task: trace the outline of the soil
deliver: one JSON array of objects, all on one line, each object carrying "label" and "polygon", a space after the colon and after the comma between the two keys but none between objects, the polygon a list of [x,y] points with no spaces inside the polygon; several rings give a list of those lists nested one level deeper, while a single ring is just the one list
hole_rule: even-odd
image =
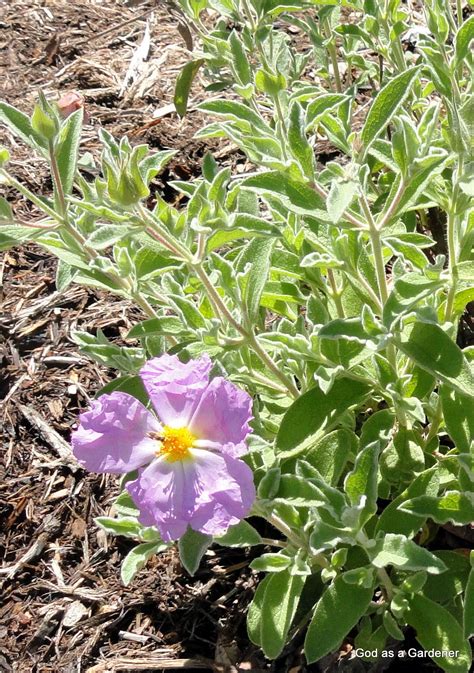
[{"label": "soil", "polygon": [[[117,479],[84,473],[70,457],[68,441],[79,411],[85,408],[96,390],[115,377],[115,372],[86,359],[71,338],[72,330],[103,331],[107,337],[121,341],[131,326],[144,317],[134,305],[101,292],[73,285],[60,293],[55,288],[56,259],[33,244],[3,252],[0,258],[0,411],[3,428],[0,456],[0,592],[0,673],[101,673],[121,671],[209,670],[224,673],[271,671],[282,672],[368,670],[360,663],[349,662],[347,645],[316,668],[304,666],[301,638],[291,643],[277,662],[269,662],[246,638],[245,613],[259,579],[249,570],[250,552],[212,547],[194,578],[182,569],[175,549],[155,557],[127,589],[120,582],[120,564],[133,543],[123,538],[109,538],[93,524],[96,516],[107,515],[118,492]],[[190,113],[182,120],[169,111],[176,75],[189,58],[189,36],[167,3],[108,0],[80,0],[68,3],[57,0],[0,0],[0,98],[29,113],[41,88],[49,99],[74,90],[83,94],[91,121],[85,128],[83,150],[98,152],[97,131],[103,127],[117,137],[126,134],[157,149],[175,149],[177,154],[155,187],[170,200],[178,197],[166,185],[168,179],[186,179],[200,173],[202,159],[207,151],[242,171],[246,160],[223,141],[195,141],[191,136],[202,124],[201,114],[192,108],[205,94],[199,82],[194,86]],[[52,191],[47,168],[0,127],[0,143],[8,146],[12,154],[11,169],[18,178],[39,194]],[[149,26],[150,53],[134,81],[126,81],[129,65]],[[19,212],[33,220],[37,214],[11,191],[5,190]],[[417,663],[417,670],[436,671],[432,664]],[[371,671],[387,670],[377,664]]]}]

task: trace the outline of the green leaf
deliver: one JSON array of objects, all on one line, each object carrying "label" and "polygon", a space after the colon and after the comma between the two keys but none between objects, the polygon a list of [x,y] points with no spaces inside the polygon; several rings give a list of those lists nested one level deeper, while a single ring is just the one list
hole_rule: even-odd
[{"label": "green leaf", "polygon": [[279,467],[274,467],[267,469],[264,475],[258,485],[258,495],[260,499],[265,500],[274,498],[278,490],[281,477],[281,471]]},{"label": "green leaf", "polygon": [[380,451],[380,443],[377,441],[368,445],[360,451],[356,458],[353,470],[347,475],[344,485],[344,489],[353,505],[358,505],[363,497],[367,497],[367,505],[373,513],[376,511],[377,487],[378,465],[378,458]]},{"label": "green leaf", "polygon": [[[229,224],[232,229],[241,229],[253,233],[260,233],[263,235],[271,235],[276,236],[281,234],[281,229],[274,223],[259,217],[245,213],[237,213],[231,217]],[[246,193],[246,197],[250,195]]]},{"label": "green leaf", "polygon": [[474,633],[474,568],[472,568],[469,575],[464,600],[463,630],[465,638],[470,638]]},{"label": "green leaf", "polygon": [[404,640],[404,635],[397,622],[389,610],[385,610],[383,614],[383,624],[388,634],[397,640]]},{"label": "green leaf", "polygon": [[319,660],[326,655],[337,650],[343,640],[366,612],[372,599],[374,589],[346,583],[342,574],[326,589],[316,606],[313,616],[306,635],[304,647],[305,654],[308,664]]},{"label": "green leaf", "polygon": [[314,388],[305,393],[292,404],[284,416],[276,438],[276,449],[280,454],[280,458],[289,457],[309,447],[302,444],[307,440],[314,444],[315,433],[329,427],[336,422],[340,416],[352,406],[356,404],[361,404],[371,389],[367,383],[341,377],[335,381],[328,393],[324,393],[318,388]]},{"label": "green leaf", "polygon": [[42,234],[40,230],[25,226],[13,224],[0,224],[0,250],[5,250],[17,245],[22,242],[28,240],[33,240]]},{"label": "green leaf", "polygon": [[44,96],[42,101],[40,92],[40,103],[35,104],[31,119],[31,125],[34,131],[49,143],[54,140],[57,132],[57,128],[59,125],[50,110],[46,108],[43,102]]},{"label": "green leaf", "polygon": [[307,126],[306,131],[308,131],[330,110],[340,105],[348,100],[348,96],[341,94],[324,94],[320,95],[308,105],[306,113],[306,120]]},{"label": "green leaf", "polygon": [[184,117],[186,113],[187,109],[189,95],[192,84],[200,68],[206,60],[204,59],[198,59],[188,62],[182,69],[176,81],[174,96],[174,103],[176,111],[180,117]]},{"label": "green leaf", "polygon": [[338,339],[342,338],[364,344],[371,338],[371,335],[366,332],[360,318],[341,319],[336,319],[328,322],[319,330],[318,335],[320,338],[329,339]]},{"label": "green leaf", "polygon": [[347,208],[349,208],[358,189],[358,183],[350,180],[345,181],[333,180],[327,199],[327,211],[331,221],[335,224],[339,222]]},{"label": "green leaf", "polygon": [[152,179],[161,172],[163,168],[177,152],[173,150],[163,150],[146,156],[139,164],[140,171],[146,184],[149,184]]},{"label": "green leaf", "polygon": [[212,542],[212,536],[206,535],[194,530],[188,526],[187,531],[179,538],[178,546],[181,563],[190,575],[193,576],[197,570],[204,554]]},{"label": "green leaf", "polygon": [[[333,486],[337,485],[342,474],[350,454],[356,452],[357,446],[357,436],[348,430],[344,429],[339,429],[324,436],[313,445],[305,450],[304,459],[312,466],[317,469],[321,476],[325,481]],[[284,468],[287,473],[294,469],[296,459],[294,458],[284,462]]]},{"label": "green leaf", "polygon": [[399,323],[402,317],[408,313],[424,298],[430,295],[442,285],[440,279],[432,280],[428,279],[420,273],[410,272],[397,279],[386,303],[383,310],[383,323],[388,329],[393,330],[393,327]]},{"label": "green leaf", "polygon": [[411,88],[420,71],[420,66],[416,66],[405,71],[388,82],[378,93],[370,109],[361,132],[361,139],[365,152],[378,136],[387,126],[392,118],[411,92]]},{"label": "green leaf", "polygon": [[156,554],[168,548],[168,545],[164,543],[159,543],[151,542],[138,545],[130,551],[122,562],[121,571],[121,578],[124,585],[127,586],[132,582],[136,575],[146,564],[149,559]]},{"label": "green leaf", "polygon": [[192,300],[176,295],[169,295],[170,304],[174,305],[176,312],[181,313],[184,325],[191,329],[193,328],[198,329],[206,327],[206,321],[201,313]]},{"label": "green leaf", "polygon": [[384,244],[388,246],[394,254],[399,255],[405,260],[410,262],[418,268],[423,269],[428,265],[428,258],[419,248],[418,244],[412,244],[397,237],[389,236],[383,239]]},{"label": "green leaf", "polygon": [[266,572],[279,573],[288,568],[291,562],[291,558],[285,554],[279,553],[265,553],[251,562],[250,567],[254,570],[260,572]]},{"label": "green leaf", "polygon": [[415,629],[417,639],[423,648],[427,650],[433,649],[442,652],[458,652],[453,656],[432,656],[433,660],[447,673],[469,673],[472,661],[471,654],[471,649],[463,634],[461,627],[451,613],[440,605],[418,593],[410,599],[408,609],[405,613],[405,617],[409,625]]},{"label": "green leaf", "polygon": [[258,90],[266,93],[271,97],[275,97],[286,88],[287,82],[285,76],[280,72],[275,73],[262,69],[257,69],[255,76],[255,85]]},{"label": "green leaf", "polygon": [[163,335],[180,335],[187,332],[187,331],[181,320],[172,316],[165,316],[158,318],[153,318],[140,322],[131,329],[127,335],[127,339],[139,339],[152,336]]},{"label": "green leaf", "polygon": [[[380,464],[381,476],[391,484],[406,483],[410,482],[415,474],[422,472],[425,466],[425,458],[419,435],[413,430],[401,426],[393,435],[390,442],[381,455]],[[417,398],[400,398],[399,403],[400,407],[404,409],[408,417],[423,423],[425,418],[421,403]],[[409,406],[410,401],[414,404]]]},{"label": "green leaf", "polygon": [[288,140],[291,152],[300,165],[305,176],[311,180],[314,179],[314,151],[307,138],[305,132],[305,114],[300,104],[296,102],[290,108],[288,130]]},{"label": "green leaf", "polygon": [[[303,479],[312,486],[314,492],[315,487],[319,492],[319,498],[325,501],[323,506],[327,506],[338,516],[342,516],[347,508],[347,500],[345,496],[338,487],[334,487],[328,484],[316,469],[301,456],[296,463],[296,476]],[[281,478],[284,485],[286,479],[295,476],[291,475],[283,474]]]},{"label": "green leaf", "polygon": [[447,386],[444,385],[440,387],[440,398],[442,403],[443,415],[447,430],[457,449],[461,453],[469,453],[472,449],[474,441],[474,399],[459,394],[459,392]]},{"label": "green leaf", "polygon": [[258,238],[250,241],[243,250],[238,260],[238,266],[239,270],[246,271],[244,277],[241,281],[243,285],[242,290],[242,297],[247,313],[248,322],[253,325],[258,319],[261,297],[269,274],[272,250],[276,239]]},{"label": "green leaf", "polygon": [[14,218],[12,209],[10,203],[4,197],[0,196],[0,223],[3,221],[10,223],[12,222]]},{"label": "green leaf", "polygon": [[139,539],[144,527],[134,518],[97,517],[95,520],[96,524],[100,526],[105,532],[115,535],[119,535],[130,538]]},{"label": "green leaf", "polygon": [[63,191],[65,195],[69,195],[72,191],[77,165],[78,153],[81,136],[83,116],[83,109],[81,108],[71,114],[63,123],[60,129],[56,146],[54,151],[58,167],[60,179]]},{"label": "green leaf", "polygon": [[227,547],[244,547],[262,544],[262,540],[260,534],[247,521],[243,520],[237,524],[230,527],[226,533],[222,536],[214,538],[214,541],[220,545]]},{"label": "green leaf", "polygon": [[383,531],[402,534],[411,538],[419,531],[427,517],[423,516],[418,516],[411,512],[401,510],[402,505],[408,500],[415,498],[422,495],[437,496],[439,488],[439,476],[436,468],[432,468],[417,476],[408,487],[385,508],[379,517],[376,528],[376,533]]},{"label": "green leaf", "polygon": [[315,555],[329,549],[334,549],[340,544],[355,545],[354,533],[348,527],[342,528],[330,525],[321,520],[317,520],[311,533],[310,538],[310,546],[311,550]]},{"label": "green leaf", "polygon": [[280,501],[296,507],[300,506],[307,507],[317,507],[325,504],[325,499],[320,490],[309,480],[293,474],[283,474],[280,479],[278,490],[274,497],[277,502]]},{"label": "green leaf", "polygon": [[15,135],[23,140],[26,144],[35,149],[38,147],[45,147],[47,142],[32,128],[29,117],[12,106],[4,102],[0,102],[0,121],[4,123]]},{"label": "green leaf", "polygon": [[9,162],[10,158],[10,154],[8,150],[0,145],[0,168],[2,168]]},{"label": "green leaf", "polygon": [[455,38],[455,51],[456,55],[455,64],[458,65],[465,59],[468,54],[470,45],[474,37],[474,16],[470,16],[460,27]]},{"label": "green leaf", "polygon": [[446,566],[448,570],[440,575],[429,575],[423,587],[422,593],[428,598],[440,604],[452,604],[458,595],[464,593],[468,579],[470,570],[470,566],[469,559],[460,550],[460,553],[448,550],[435,551],[434,553]]},{"label": "green leaf", "polygon": [[243,187],[259,194],[276,196],[289,210],[298,214],[317,215],[318,210],[324,219],[326,216],[324,202],[318,194],[306,184],[293,180],[283,173],[275,171],[270,172],[264,172],[256,176],[245,179],[241,183]]},{"label": "green leaf", "polygon": [[233,59],[233,65],[236,73],[241,84],[244,86],[252,82],[252,72],[245,50],[237,32],[234,29],[229,36],[229,46],[230,46]]},{"label": "green leaf", "polygon": [[198,105],[198,109],[218,115],[221,115],[238,122],[245,122],[245,124],[260,130],[265,133],[271,132],[271,130],[261,117],[249,107],[239,102],[221,99],[217,100],[204,102]]},{"label": "green leaf", "polygon": [[123,490],[118,497],[114,500],[113,505],[113,509],[119,516],[124,517],[131,517],[138,518],[139,514],[139,510],[136,506],[132,498],[127,490]]},{"label": "green leaf", "polygon": [[72,282],[76,274],[76,270],[65,262],[59,259],[56,272],[56,288],[58,291],[62,291],[66,289]]},{"label": "green leaf", "polygon": [[306,577],[297,575],[291,575],[287,569],[268,577],[260,584],[248,613],[248,628],[251,639],[261,647],[268,658],[276,658],[284,647],[289,630],[294,617]]},{"label": "green leaf", "polygon": [[257,588],[252,601],[249,606],[247,614],[247,631],[251,642],[260,647],[261,647],[261,637],[262,615],[263,605],[266,589],[270,582],[277,575],[269,574],[260,582]]},{"label": "green leaf", "polygon": [[119,227],[115,224],[96,224],[94,229],[89,237],[87,241],[88,245],[98,251],[104,250],[111,246],[117,242],[124,239],[129,232],[126,228]]},{"label": "green leaf", "polygon": [[[425,193],[428,185],[433,182],[434,177],[441,172],[450,156],[447,152],[437,154],[433,154],[413,161],[410,178],[407,183],[404,191],[393,214],[393,218],[398,217],[408,210],[415,208],[419,203],[419,196],[422,203],[426,203],[427,198]],[[387,199],[387,204],[392,203],[394,196],[399,185],[399,178],[393,182],[391,193]]]},{"label": "green leaf", "polygon": [[424,496],[416,497],[403,503],[401,509],[405,511],[412,512],[417,515],[431,518],[438,523],[444,524],[450,521],[457,525],[465,525],[474,522],[474,494],[469,492],[463,493],[456,491],[448,491],[442,497]]},{"label": "green leaf", "polygon": [[447,569],[445,564],[433,554],[403,535],[387,533],[382,539],[378,540],[375,547],[370,550],[371,562],[375,567],[382,568],[391,565],[403,569],[416,571],[423,570],[429,573],[438,574],[442,573]]},{"label": "green leaf", "polygon": [[383,409],[370,415],[363,425],[360,434],[360,444],[362,448],[378,440],[380,441],[382,448],[387,445],[392,435],[395,421],[395,415],[391,409]]},{"label": "green leaf", "polygon": [[407,340],[397,340],[397,344],[401,350],[422,368],[463,395],[474,397],[474,375],[462,351],[450,337],[442,329],[439,325],[433,323],[417,322],[413,326]]},{"label": "green leaf", "polygon": [[118,391],[127,393],[140,401],[145,405],[149,402],[147,394],[140,376],[122,376],[110,382],[104,386],[96,393],[96,397],[99,397],[104,394],[108,394],[114,391]]}]

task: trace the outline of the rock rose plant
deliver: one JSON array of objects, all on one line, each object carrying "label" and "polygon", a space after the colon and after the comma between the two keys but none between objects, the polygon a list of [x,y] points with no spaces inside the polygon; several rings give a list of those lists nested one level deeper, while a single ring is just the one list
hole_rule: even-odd
[{"label": "rock rose plant", "polygon": [[[77,283],[113,292],[137,306],[143,315],[121,346],[100,332],[71,334],[84,353],[118,372],[82,414],[72,436],[73,453],[85,470],[122,475],[119,494],[109,515],[96,520],[108,533],[130,537],[138,543],[123,560],[122,579],[129,584],[152,556],[177,543],[183,566],[193,574],[210,544],[243,547],[260,582],[247,613],[248,637],[273,660],[303,632],[306,661],[317,662],[344,647],[366,661],[399,656],[408,627],[439,668],[448,673],[468,673],[473,659],[469,640],[474,633],[474,573],[469,542],[474,514],[474,348],[470,331],[474,297],[473,20],[471,2],[376,0],[176,0],[196,50],[177,79],[174,103],[180,117],[186,114],[190,95],[207,121],[195,137],[220,139],[238,149],[239,171],[206,154],[198,177],[168,182],[181,196],[177,207],[165,200],[155,179],[175,153],[172,149],[155,152],[98,128],[101,157],[81,152],[84,103],[79,95],[67,95],[54,102],[41,94],[31,115],[0,102],[0,122],[51,166],[52,194],[35,194],[17,178],[7,150],[0,150],[0,182],[35,206],[30,221],[20,220],[5,197],[0,199],[0,247],[33,241],[58,257],[57,288]],[[199,77],[206,93],[191,87]]]}]

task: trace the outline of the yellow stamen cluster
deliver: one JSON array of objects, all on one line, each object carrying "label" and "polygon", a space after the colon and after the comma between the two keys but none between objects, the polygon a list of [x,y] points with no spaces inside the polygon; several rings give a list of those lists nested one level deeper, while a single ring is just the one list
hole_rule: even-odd
[{"label": "yellow stamen cluster", "polygon": [[156,452],[156,456],[164,456],[170,462],[174,462],[178,460],[182,460],[190,457],[189,450],[192,446],[196,438],[192,434],[186,427],[178,428],[173,428],[165,425],[162,432],[153,437],[159,441],[159,447]]}]

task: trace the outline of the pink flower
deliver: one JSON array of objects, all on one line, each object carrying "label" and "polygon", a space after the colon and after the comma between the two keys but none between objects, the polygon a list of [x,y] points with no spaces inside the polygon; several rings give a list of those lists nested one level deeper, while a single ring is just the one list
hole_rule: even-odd
[{"label": "pink flower", "polygon": [[84,106],[84,97],[77,92],[72,91],[62,95],[57,104],[60,113],[63,118],[69,117],[72,113],[81,108],[84,108],[84,115],[83,119],[86,124],[89,122],[90,118]]},{"label": "pink flower", "polygon": [[219,536],[247,515],[255,498],[252,470],[239,457],[248,451],[245,441],[250,432],[251,398],[247,393],[221,377],[208,379],[212,364],[208,356],[182,363],[176,356],[164,355],[149,361],[142,369],[140,375],[155,410],[156,416],[132,396],[121,392],[106,394],[93,401],[89,411],[81,414],[79,426],[72,436],[73,451],[80,464],[92,471],[106,473],[126,473],[138,469],[138,478],[127,483],[126,487],[140,511],[139,521],[147,526],[155,525],[166,542],[182,537],[188,526],[205,534]]}]

